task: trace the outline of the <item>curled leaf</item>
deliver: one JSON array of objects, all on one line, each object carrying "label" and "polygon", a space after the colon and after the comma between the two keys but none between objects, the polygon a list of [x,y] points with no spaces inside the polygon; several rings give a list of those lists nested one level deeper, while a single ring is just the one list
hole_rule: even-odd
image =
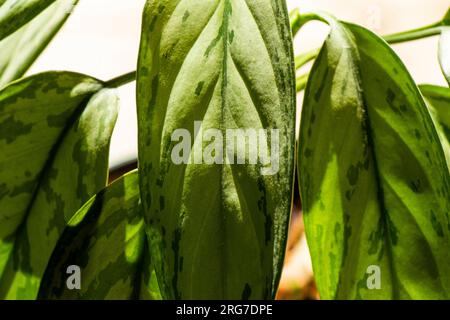
[{"label": "curled leaf", "polygon": [[364,28],[325,17],[331,27],[331,31],[312,69],[306,90],[302,113],[299,158],[299,174],[301,194],[305,215],[305,224],[316,279],[322,299],[429,299],[450,298],[450,219],[450,178],[440,141],[425,103],[417,87],[403,64],[386,42]]}]

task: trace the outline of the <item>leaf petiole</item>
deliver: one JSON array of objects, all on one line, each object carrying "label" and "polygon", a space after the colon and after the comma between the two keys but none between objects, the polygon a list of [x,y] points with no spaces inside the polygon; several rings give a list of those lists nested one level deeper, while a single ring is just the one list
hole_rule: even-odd
[{"label": "leaf petiole", "polygon": [[422,27],[403,32],[401,32],[386,36],[383,38],[390,44],[403,42],[415,40],[427,37],[441,34],[444,28],[450,26],[450,7],[447,12],[443,18],[439,21],[435,23]]},{"label": "leaf petiole", "polygon": [[[425,26],[410,30],[383,36],[383,39],[390,44],[402,43],[402,42],[418,40],[424,38],[441,34],[442,30],[449,25],[448,14],[444,17],[441,21]],[[311,12],[303,14],[299,14],[298,10],[291,11],[291,25],[294,36],[302,26],[309,22],[314,20],[328,23],[328,16],[320,12],[318,13]],[[295,65],[297,70],[307,63],[315,59],[319,53],[320,49],[317,48],[295,57]]]},{"label": "leaf petiole", "polygon": [[301,17],[302,17],[298,8],[295,8],[295,9],[291,11],[289,15],[290,25],[292,31],[292,35],[294,38],[302,26],[301,23]]},{"label": "leaf petiole", "polygon": [[116,88],[127,84],[136,80],[136,71],[133,71],[117,77],[110,80],[105,83],[105,86],[109,88]]},{"label": "leaf petiole", "polygon": [[317,48],[296,56],[295,59],[295,65],[296,71],[307,63],[315,59],[319,53],[320,49],[321,48]]},{"label": "leaf petiole", "polygon": [[296,92],[298,93],[305,89],[308,80],[309,74],[309,72],[306,73],[301,75],[296,78]]},{"label": "leaf petiole", "polygon": [[432,36],[439,35],[442,31],[443,26],[442,22],[438,22],[433,24],[415,29],[397,33],[389,35],[383,37],[388,43],[392,44],[416,40]]}]

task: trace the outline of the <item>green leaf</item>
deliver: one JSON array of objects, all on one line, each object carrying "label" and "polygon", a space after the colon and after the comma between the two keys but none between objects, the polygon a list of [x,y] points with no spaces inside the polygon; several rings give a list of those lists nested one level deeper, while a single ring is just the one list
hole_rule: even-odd
[{"label": "green leaf", "polygon": [[[273,297],[276,291],[284,256],[286,236],[291,205],[294,159],[295,84],[291,34],[285,2],[281,0],[245,1],[226,0],[194,1],[147,1],[143,17],[143,28],[138,69],[138,101],[140,180],[142,200],[145,209],[153,261],[164,298],[201,299],[260,299]],[[246,164],[231,164],[231,159],[235,160],[236,152],[224,152],[222,146],[231,145],[234,140],[226,137],[226,129],[239,129],[268,130],[267,137],[258,140],[260,148],[267,148],[274,158],[279,157],[279,169],[275,175],[262,175],[261,170],[275,164],[276,160],[264,168],[260,163],[251,165],[248,153],[239,158]],[[173,163],[171,154],[179,144],[172,136],[176,129],[185,129],[192,139],[196,134],[193,121],[202,121],[202,132],[216,132],[218,140],[196,139],[191,152],[187,151],[183,155],[192,160],[194,154],[207,153],[208,146],[216,141],[213,164]],[[279,152],[271,145],[276,139],[271,129],[279,129]],[[184,143],[190,150],[193,140],[187,138]],[[243,150],[254,144],[247,140]]]},{"label": "green leaf", "polygon": [[41,12],[54,2],[56,0],[0,0],[0,40],[1,40],[13,33],[21,27],[25,25]]},{"label": "green leaf", "polygon": [[[308,242],[312,257],[314,272],[321,298],[326,299],[433,299],[450,298],[450,257],[449,220],[450,178],[442,148],[431,118],[420,92],[403,64],[385,41],[364,28],[325,17],[331,26],[331,31],[312,69],[306,90],[302,113],[299,158],[299,178]],[[376,271],[380,271],[380,289],[369,290],[370,285],[377,285]]]},{"label": "green leaf", "polygon": [[443,29],[440,39],[439,46],[439,59],[441,67],[442,70],[445,76],[447,81],[450,86],[450,27]]},{"label": "green leaf", "polygon": [[43,273],[53,248],[67,221],[88,199],[106,185],[108,166],[109,145],[118,110],[118,99],[113,90],[103,88],[103,83],[84,75],[65,72],[52,72],[41,74],[15,82],[0,91],[0,183],[0,238],[2,242],[0,252],[4,252],[14,241],[14,248],[6,262],[1,254],[5,269],[0,278],[0,298],[34,299]]},{"label": "green leaf", "polygon": [[17,228],[22,222],[26,211],[32,198],[41,173],[45,165],[53,159],[55,146],[60,138],[65,133],[67,125],[73,117],[83,109],[91,96],[102,89],[102,83],[89,77],[77,74],[53,72],[41,74],[20,80],[0,90],[0,147],[1,151],[0,157],[0,238],[5,238],[13,234]]},{"label": "green leaf", "polygon": [[[39,299],[132,299],[139,298],[142,268],[148,265],[149,258],[144,260],[145,249],[145,238],[143,214],[140,203],[138,177],[137,172],[132,172],[119,179],[92,198],[73,216],[60,239],[53,253],[44,276],[39,293]],[[81,290],[69,290],[67,286],[67,268],[71,265],[79,266],[81,271]]]},{"label": "green leaf", "polygon": [[440,23],[444,26],[450,26],[450,6],[442,20],[442,23]]},{"label": "green leaf", "polygon": [[14,245],[13,239],[3,239],[5,240],[0,240],[0,275],[3,274],[5,267]]},{"label": "green leaf", "polygon": [[0,43],[0,87],[23,76],[28,69],[52,39],[62,26],[69,16],[72,9],[79,0],[57,0],[30,22],[2,41]]},{"label": "green leaf", "polygon": [[426,100],[432,116],[434,120],[436,128],[438,133],[446,156],[447,163],[450,170],[450,88],[436,86],[430,85],[421,85],[420,89]]}]

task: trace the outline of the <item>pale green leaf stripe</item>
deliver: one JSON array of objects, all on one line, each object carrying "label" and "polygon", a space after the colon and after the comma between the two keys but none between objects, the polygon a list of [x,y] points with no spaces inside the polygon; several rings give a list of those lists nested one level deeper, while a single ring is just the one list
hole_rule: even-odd
[{"label": "pale green leaf stripe", "polygon": [[4,191],[0,198],[0,210],[2,247],[14,240],[14,248],[6,263],[4,271],[0,278],[0,298],[11,299],[35,299],[39,283],[53,248],[65,224],[81,205],[106,185],[108,166],[109,142],[118,112],[118,99],[113,90],[101,88],[103,83],[83,75],[64,72],[59,72],[42,74],[21,80],[4,88],[0,93],[0,145],[5,152],[0,155],[0,180]]},{"label": "pale green leaf stripe", "polygon": [[[322,299],[437,299],[450,297],[450,256],[449,219],[450,179],[441,145],[426,105],[417,87],[403,64],[389,46],[380,38],[362,27],[338,22],[328,17],[331,32],[312,69],[306,90],[302,116],[299,157],[300,186],[305,215],[305,225],[316,279]],[[380,289],[368,290],[374,279],[369,279],[370,266],[380,267]]]},{"label": "pale green leaf stripe", "polygon": [[420,89],[426,100],[432,116],[435,122],[436,128],[438,132],[444,151],[446,155],[447,163],[450,170],[450,88],[430,85],[421,85]]},{"label": "pale green leaf stripe", "polygon": [[[139,298],[141,289],[147,293],[146,298],[152,298],[153,292],[140,283],[144,281],[143,268],[149,268],[149,258],[144,259],[144,255],[148,255],[145,245],[144,223],[139,194],[138,175],[136,171],[126,175],[113,183],[91,199],[73,216],[55,248],[45,273],[39,293],[39,299],[94,299],[98,300],[113,299],[134,299]],[[67,285],[67,267],[74,264],[81,268],[81,290],[68,290]]]},{"label": "pale green leaf stripe", "polygon": [[23,76],[23,75],[49,43],[64,23],[70,14],[73,7],[77,4],[78,0],[57,0],[31,21],[11,35],[0,42],[0,87]]},{"label": "pale green leaf stripe", "polygon": [[[288,222],[291,205],[294,160],[295,80],[290,27],[284,0],[215,0],[209,1],[165,0],[161,1],[149,0],[144,10],[141,45],[138,69],[138,101],[140,183],[152,253],[163,297],[180,299],[261,299],[273,297],[276,291],[284,255]],[[171,159],[171,151],[176,143],[170,140],[175,129],[187,129],[194,138],[194,121],[202,121],[202,131],[213,128],[225,134],[226,128],[280,129],[279,172],[272,176],[261,176],[259,165],[249,165],[248,153],[244,165],[222,164],[189,164],[175,165]],[[193,149],[190,155],[206,149],[209,141],[201,143],[197,136],[196,142],[186,141]],[[262,146],[270,143],[266,141],[260,141]]]},{"label": "pale green leaf stripe", "polygon": [[1,2],[0,11],[0,40],[1,40],[13,33],[21,27],[28,23],[30,21],[42,11],[54,2],[56,0],[6,0]]}]

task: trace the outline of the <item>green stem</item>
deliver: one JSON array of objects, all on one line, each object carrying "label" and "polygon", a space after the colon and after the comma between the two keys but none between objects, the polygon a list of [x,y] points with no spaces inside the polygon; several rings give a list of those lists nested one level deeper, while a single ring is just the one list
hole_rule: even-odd
[{"label": "green stem", "polygon": [[308,79],[309,75],[309,71],[308,73],[303,74],[297,77],[296,80],[296,91],[297,93],[305,89]]},{"label": "green stem", "polygon": [[300,23],[301,21],[301,15],[297,7],[296,9],[292,10],[289,15],[290,25],[292,32],[293,37],[295,37],[301,27]]},{"label": "green stem", "polygon": [[[393,44],[409,41],[417,40],[428,37],[438,35],[442,32],[442,28],[446,26],[445,19],[436,23],[410,30],[389,35],[383,36],[386,42]],[[328,20],[328,16],[324,16],[320,13],[307,13],[297,18],[296,26],[299,26],[299,29],[305,24],[310,21],[314,20],[321,21],[327,23]],[[296,69],[298,69],[308,62],[315,59],[319,53],[320,49],[315,49],[306,53],[299,55],[295,57],[295,63]]]},{"label": "green stem", "polygon": [[297,8],[293,10],[289,13],[290,24],[293,36],[294,37],[303,26],[310,21],[315,20],[326,22],[322,15],[311,12],[311,13],[300,14],[299,10]]},{"label": "green stem", "polygon": [[300,14],[300,15],[298,23],[299,27],[300,28],[304,26],[307,23],[311,21],[320,21],[326,23],[327,23],[327,19],[329,16],[328,14],[321,12],[306,12],[308,13]]},{"label": "green stem", "polygon": [[432,36],[439,35],[442,31],[442,21],[437,23],[433,24],[415,29],[397,33],[389,35],[383,37],[388,43],[392,44],[416,40]]},{"label": "green stem", "polygon": [[136,71],[133,71],[110,80],[105,83],[105,86],[109,88],[116,88],[127,84],[136,80]]},{"label": "green stem", "polygon": [[295,63],[296,71],[307,63],[313,60],[318,56],[320,50],[321,49],[317,48],[304,53],[299,55],[295,57]]}]

